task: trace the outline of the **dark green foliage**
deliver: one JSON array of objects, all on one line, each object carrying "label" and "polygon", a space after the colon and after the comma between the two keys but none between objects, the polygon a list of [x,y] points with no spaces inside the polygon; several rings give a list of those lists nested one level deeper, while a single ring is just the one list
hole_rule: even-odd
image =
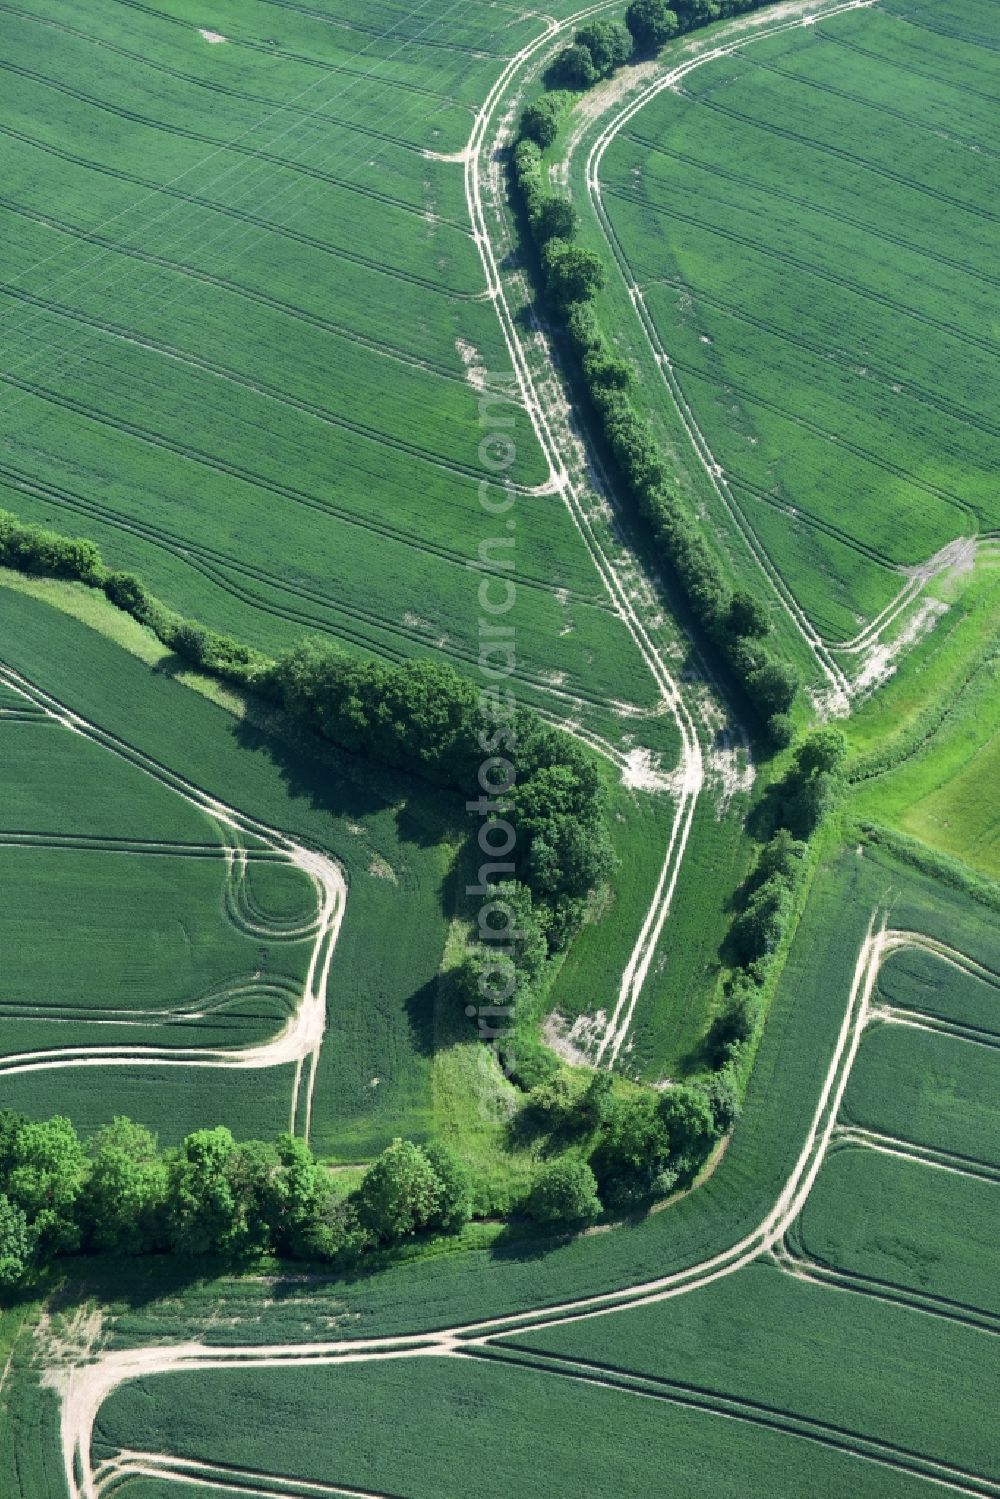
[{"label": "dark green foliage", "polygon": [[603,286],[605,278],[603,261],[596,253],[579,247],[562,238],[553,238],[546,242],[542,251],[542,262],[546,277],[547,290],[554,303],[564,309],[573,303],[587,300]]},{"label": "dark green foliage", "polygon": [[794,699],[798,684],[796,673],[790,665],[771,658],[749,674],[746,680],[747,689],[764,717],[769,720],[773,715],[786,713]]},{"label": "dark green foliage", "polygon": [[746,590],[737,590],[732,594],[729,605],[727,625],[734,635],[763,638],[770,632],[770,620],[767,609],[757,598]]},{"label": "dark green foliage", "polygon": [[579,1090],[573,1086],[569,1074],[561,1070],[531,1089],[525,1106],[537,1127],[552,1133],[562,1132],[575,1121]]},{"label": "dark green foliage", "polygon": [[666,5],[666,0],[633,0],[626,10],[625,23],[634,41],[636,52],[655,51],[678,32],[679,26],[678,15]]},{"label": "dark green foliage", "polygon": [[706,1050],[715,1066],[721,1068],[735,1057],[752,1036],[760,1011],[760,989],[748,974],[741,974],[734,980],[724,1006],[713,1022],[706,1041]]},{"label": "dark green foliage", "polygon": [[397,667],[374,661],[356,661],[321,640],[307,640],[277,661],[273,674],[287,710],[314,730],[352,753],[374,755],[385,763],[413,768],[426,779],[438,784],[467,787],[477,752],[478,698],[475,686],[444,664],[416,660]]},{"label": "dark green foliage", "polygon": [[689,1174],[695,1170],[714,1142],[718,1133],[714,1114],[708,1098],[702,1089],[694,1085],[679,1084],[669,1088],[661,1095],[658,1106],[659,1118],[669,1139],[671,1164],[681,1173]]},{"label": "dark green foliage", "polygon": [[601,1212],[601,1203],[597,1193],[597,1184],[593,1171],[584,1161],[571,1157],[563,1157],[552,1162],[543,1169],[527,1204],[529,1216],[545,1222],[581,1223],[593,1220]]},{"label": "dark green foliage", "polygon": [[163,1215],[167,1192],[167,1168],[158,1155],[156,1138],[147,1129],[123,1117],[118,1118],[100,1130],[88,1146],[91,1163],[89,1176],[81,1197],[79,1207],[85,1242],[94,1248],[128,1254],[141,1254],[156,1247],[163,1234]]},{"label": "dark green foliage", "polygon": [[187,1137],[179,1153],[170,1161],[165,1226],[167,1240],[174,1251],[186,1255],[231,1255],[246,1249],[251,1227],[249,1210],[254,1207],[240,1172],[240,1152],[230,1131],[224,1127],[198,1131]]},{"label": "dark green foliage", "polygon": [[529,1092],[553,1076],[559,1069],[559,1062],[550,1049],[529,1037],[521,1037],[518,1041],[516,1051],[510,1060],[510,1074],[512,1079],[522,1091]]},{"label": "dark green foliage", "polygon": [[587,89],[597,82],[601,75],[595,66],[589,49],[585,46],[574,44],[560,51],[552,65],[549,75],[553,81],[568,89]]},{"label": "dark green foliage", "polygon": [[819,771],[803,780],[787,803],[786,819],[789,826],[800,838],[808,838],[827,814],[836,806],[843,788],[841,778],[829,772]]},{"label": "dark green foliage", "polygon": [[154,601],[145,586],[137,576],[127,572],[119,571],[108,574],[103,583],[104,592],[110,602],[142,623],[148,622]]},{"label": "dark green foliage", "polygon": [[615,1207],[625,1207],[642,1202],[652,1196],[667,1164],[670,1152],[670,1142],[658,1111],[656,1097],[650,1093],[638,1093],[613,1100],[607,1112],[602,1138],[591,1157],[591,1161],[604,1202]]},{"label": "dark green foliage", "polygon": [[633,382],[632,368],[626,361],[610,355],[602,350],[596,349],[584,355],[583,368],[586,380],[591,388],[601,388],[609,390],[628,390]]},{"label": "dark green foliage", "polygon": [[757,887],[749,898],[744,909],[733,923],[731,937],[734,948],[741,962],[747,964],[772,953],[778,945],[786,927],[791,908],[791,891],[788,882],[779,876],[772,876]]},{"label": "dark green foliage", "polygon": [[428,1227],[450,1233],[459,1231],[471,1217],[471,1183],[465,1167],[447,1146],[438,1142],[431,1142],[422,1149],[438,1181],[440,1192],[438,1207],[429,1219]]},{"label": "dark green foliage", "polygon": [[[797,690],[797,676],[790,666],[771,657],[762,642],[770,630],[767,610],[744,589],[731,594],[723,573],[697,525],[667,487],[669,476],[666,462],[648,422],[639,415],[628,395],[632,379],[630,368],[608,346],[588,302],[603,283],[604,271],[599,257],[573,244],[569,231],[548,238],[539,232],[539,218],[545,198],[540,153],[534,143],[522,139],[514,154],[514,174],[541,256],[549,299],[565,321],[566,334],[579,359],[583,377],[604,436],[638,508],[681,585],[693,613],[720,650],[778,748],[791,741],[791,722],[786,715]],[[664,24],[676,31],[674,12],[641,1],[630,9],[630,25],[653,26],[654,12],[666,18]]]},{"label": "dark green foliage", "polygon": [[730,1069],[724,1068],[706,1079],[702,1084],[707,1101],[712,1112],[716,1133],[720,1136],[728,1132],[739,1116],[740,1112],[739,1094],[734,1076]]},{"label": "dark green foliage", "polygon": [[576,232],[578,225],[578,217],[576,211],[568,200],[555,194],[546,194],[540,198],[538,205],[532,216],[532,225],[539,242],[543,244],[553,238],[570,239]]},{"label": "dark green foliage", "polygon": [[816,772],[836,773],[842,769],[847,756],[847,744],[843,732],[833,727],[824,727],[812,731],[801,744],[796,753],[796,765],[800,776],[807,777]]},{"label": "dark green foliage", "polygon": [[[613,860],[610,842],[603,819],[604,789],[597,769],[572,741],[566,741],[570,747],[562,762],[546,763],[546,756],[515,791],[511,816],[517,829],[516,864],[518,876],[536,892],[542,892],[549,911],[548,935],[551,946],[562,947],[578,923],[587,893],[610,876]],[[543,741],[549,732],[541,729],[539,736]]]},{"label": "dark green foliage", "polygon": [[777,750],[784,749],[790,745],[794,736],[794,723],[789,713],[775,713],[767,720],[767,734],[770,744]]},{"label": "dark green foliage", "polygon": [[366,1171],[357,1193],[357,1208],[360,1221],[381,1243],[395,1243],[429,1226],[442,1210],[443,1186],[424,1152],[412,1142],[396,1138]]},{"label": "dark green foliage", "polygon": [[544,96],[528,106],[521,115],[519,130],[520,138],[532,141],[543,150],[554,142],[558,129],[558,105],[551,96]]},{"label": "dark green foliage", "polygon": [[316,1227],[325,1205],[324,1189],[326,1180],[306,1143],[286,1133],[277,1141],[276,1166],[269,1175],[263,1195],[275,1250],[292,1258],[321,1257]]},{"label": "dark green foliage", "polygon": [[36,526],[23,524],[11,513],[0,510],[0,564],[35,574],[78,580],[89,585],[100,585],[105,575],[100,553],[92,541],[68,537]]},{"label": "dark green foliage", "polygon": [[12,1205],[24,1213],[37,1256],[43,1262],[51,1256],[74,1251],[78,1248],[81,1236],[77,1215],[77,1205],[85,1179],[87,1163],[82,1143],[69,1120],[60,1116],[36,1123],[5,1110],[0,1117],[0,1189]]},{"label": "dark green foliage", "polygon": [[34,1250],[34,1237],[29,1228],[26,1213],[4,1194],[0,1193],[0,1290],[11,1289],[27,1280]]},{"label": "dark green foliage", "polygon": [[576,32],[574,40],[576,45],[586,49],[597,77],[606,78],[629,59],[632,49],[632,39],[626,27],[619,22],[599,20],[594,20],[587,23]]},{"label": "dark green foliage", "polygon": [[761,852],[749,884],[756,886],[776,876],[784,879],[792,886],[800,874],[808,845],[794,837],[788,828],[779,828]]},{"label": "dark green foliage", "polygon": [[611,1074],[607,1071],[600,1071],[595,1073],[585,1090],[579,1103],[579,1113],[584,1129],[591,1129],[603,1126],[607,1121],[613,1107],[613,1087]]}]

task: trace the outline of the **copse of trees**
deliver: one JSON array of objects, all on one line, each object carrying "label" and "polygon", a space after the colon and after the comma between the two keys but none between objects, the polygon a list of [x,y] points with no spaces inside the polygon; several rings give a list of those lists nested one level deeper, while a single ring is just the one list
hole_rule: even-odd
[{"label": "copse of trees", "polygon": [[546,76],[553,84],[570,89],[586,89],[602,79],[610,77],[631,55],[633,42],[628,30],[619,22],[595,20],[582,27],[575,33],[573,43],[557,55]]},{"label": "copse of trees", "polygon": [[843,788],[843,768],[848,749],[842,732],[832,726],[816,729],[801,742],[784,777],[771,791],[773,829],[740,893],[739,908],[729,931],[729,944],[736,967],[729,980],[722,1007],[710,1027],[705,1047],[708,1058],[724,1078],[738,1068],[759,1021],[767,977],[787,932],[806,865],[808,842],[826,815],[836,806]]},{"label": "copse of trees", "polygon": [[632,0],[625,13],[625,25],[632,38],[635,51],[641,53],[656,51],[678,32],[680,25],[677,13],[668,7],[666,0]]},{"label": "copse of trees", "polygon": [[99,586],[106,574],[98,548],[89,540],[66,537],[38,526],[23,523],[11,513],[0,510],[0,564],[30,573],[76,580]]},{"label": "copse of trees", "polygon": [[37,1123],[5,1110],[0,1113],[0,1291],[25,1286],[56,1259],[81,1252],[135,1256],[157,1253],[240,1262],[265,1254],[348,1263],[377,1248],[394,1245],[421,1231],[455,1233],[470,1216],[470,1186],[463,1167],[446,1147],[395,1140],[366,1171],[356,1192],[338,1197],[332,1179],[304,1142],[284,1134],[275,1142],[237,1142],[226,1127],[196,1130],[179,1147],[159,1152],[153,1134],[124,1116],[103,1127],[85,1145],[68,1119],[57,1117]]},{"label": "copse of trees", "polygon": [[750,701],[776,748],[790,743],[792,727],[788,713],[798,688],[794,669],[773,657],[766,644],[771,624],[766,608],[745,590],[732,591],[701,531],[669,487],[667,464],[649,423],[639,415],[631,397],[632,372],[605,341],[590,304],[605,280],[600,256],[573,243],[577,220],[572,209],[562,215],[556,206],[561,200],[546,188],[539,137],[526,110],[513,156],[514,178],[540,258],[546,296],[554,313],[561,319],[603,434],[638,511],[651,528],[660,552],[680,584],[690,608]]},{"label": "copse of trees", "polygon": [[[469,793],[476,785],[484,723],[475,686],[445,664],[415,661],[396,666],[375,661],[357,662],[323,641],[307,641],[275,662],[269,681],[291,715],[344,749],[414,771],[430,782]],[[589,755],[571,737],[544,724],[534,713],[520,708],[513,715],[509,738],[516,775],[501,815],[513,827],[512,874],[544,910],[544,927],[550,947],[563,946],[579,921],[589,892],[609,875],[613,861],[604,816],[605,790]]]},{"label": "copse of trees", "polygon": [[[227,1127],[201,1128],[164,1151],[146,1127],[120,1116],[83,1141],[69,1120],[59,1116],[38,1123],[7,1109],[0,1112],[0,1293],[32,1285],[55,1261],[78,1254],[105,1253],[125,1257],[167,1253],[191,1260],[247,1264],[267,1255],[353,1267],[377,1251],[394,1248],[421,1235],[459,1233],[476,1211],[494,1210],[489,1185],[475,1181],[448,1145],[394,1139],[367,1168],[354,1190],[345,1193],[304,1142],[285,1133],[275,1141],[236,1141]],[[535,1132],[544,1131],[559,1148],[512,1209],[541,1222],[577,1228],[609,1209],[632,1209],[694,1178],[715,1143],[737,1115],[737,1094],[723,1077],[658,1091],[613,1079],[609,1073],[562,1068],[549,1055],[557,1075],[536,1086],[523,1105]]]}]

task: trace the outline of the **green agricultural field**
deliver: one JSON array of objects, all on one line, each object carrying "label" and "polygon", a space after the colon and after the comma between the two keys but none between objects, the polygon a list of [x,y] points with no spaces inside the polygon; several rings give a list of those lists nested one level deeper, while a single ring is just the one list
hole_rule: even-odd
[{"label": "green agricultural field", "polygon": [[914,1029],[906,1025],[875,1025],[862,1046],[844,1102],[844,1116],[848,1122],[926,1147],[935,1148],[992,1168],[1000,1168],[1000,1146],[996,1131],[996,1100],[1000,1070],[1000,1047],[995,1039],[980,1035],[980,1039]]},{"label": "green agricultural field", "polygon": [[1000,1499],[996,1422],[1000,844],[996,807],[1000,591],[996,254],[1000,26],[992,0],[598,0],[488,0],[0,0],[0,1499],[264,1499],[675,1496],[679,1499]]},{"label": "green agricultural field", "polygon": [[[97,1451],[113,1468],[116,1449],[168,1451],[196,1464],[213,1461],[246,1474],[300,1477],[309,1482],[411,1494],[417,1499],[467,1495],[471,1470],[479,1490],[492,1498],[545,1486],[545,1492],[567,1497],[581,1492],[653,1492],[663,1480],[664,1452],[671,1452],[671,1471],[685,1494],[742,1495],[748,1471],[768,1494],[781,1494],[789,1460],[788,1439],[777,1432],[713,1419],[706,1411],[646,1394],[630,1394],[506,1364],[421,1359],[348,1370],[225,1372],[216,1388],[205,1375],[171,1375],[128,1388],[112,1397],[102,1418]],[[916,1481],[801,1444],[793,1448],[801,1482],[828,1499],[849,1490],[865,1498],[909,1499],[919,1491]],[[294,1404],[304,1441],[287,1430],[258,1433],[258,1412]],[[231,1417],[223,1447],[207,1407],[209,1388],[223,1389]],[[398,1407],[393,1440],[372,1451],[372,1412]],[[167,1489],[134,1487],[131,1480],[118,1490],[133,1499],[174,1499]],[[219,1456],[206,1458],[206,1441]],[[630,1439],[621,1442],[625,1422]]]},{"label": "green agricultural field", "polygon": [[[231,901],[220,827],[159,779],[51,721],[0,722],[0,735],[34,735],[33,757],[20,745],[10,756],[16,770],[29,758],[17,799],[5,802],[5,845],[16,834],[39,834],[40,847],[0,847],[5,870],[19,857],[35,871],[5,904],[4,930],[19,933],[17,963],[7,961],[3,986],[5,1053],[49,1046],[107,1044],[229,1047],[260,1043],[283,1028],[312,944],[293,935],[314,893],[297,869],[251,858],[241,898]],[[431,796],[405,792],[388,777],[360,780],[346,758],[312,759],[247,726],[241,732],[230,715],[59,610],[22,593],[1,589],[0,634],[6,663],[93,723],[205,791],[344,862],[351,889],[327,991],[327,1024],[316,1081],[312,1137],[320,1150],[370,1153],[373,1142],[430,1122],[430,1060],[419,1038],[421,997],[436,974],[447,924],[440,886],[448,867],[448,828]],[[125,1069],[119,1092],[115,1070],[69,1069],[4,1080],[5,1098],[43,1116],[60,1102],[88,1126],[125,1111],[176,1138],[218,1111],[248,1133],[287,1126],[293,1069],[281,1064],[281,1105],[269,1076],[155,1069],[147,1095],[139,1068]],[[86,938],[70,925],[43,944],[38,937],[53,903],[75,910]],[[391,924],[410,934],[405,950],[383,945],[383,961],[371,964],[372,935]],[[115,852],[137,837],[173,850],[173,854]],[[166,1006],[177,1013],[148,1028],[149,1012]],[[252,931],[262,917],[276,937]],[[141,1010],[128,1020],[101,1011]],[[183,857],[185,843],[201,850],[199,857]]]},{"label": "green agricultural field", "polygon": [[[544,491],[549,474],[522,406],[484,396],[511,386],[510,365],[468,222],[460,152],[478,99],[503,61],[537,33],[538,22],[498,6],[476,20],[399,7],[387,31],[358,16],[265,3],[149,6],[32,3],[6,9],[1,128],[8,167],[0,222],[0,305],[9,353],[0,504],[30,519],[92,536],[113,564],[134,569],[182,612],[269,649],[317,632],[392,658],[438,652],[468,670],[478,657],[475,560],[499,526],[478,501],[480,480],[497,502],[496,474],[517,486],[518,678],[524,691],[565,712],[555,686],[595,713],[612,696],[647,709],[655,701],[642,662],[607,602],[559,494]],[[517,451],[513,466],[479,444],[501,436]]]},{"label": "green agricultural field", "polygon": [[964,1310],[973,1319],[981,1313],[996,1315],[1000,1309],[992,1270],[995,1242],[995,1183],[850,1146],[831,1155],[805,1208],[796,1240],[807,1259],[893,1289],[911,1290],[953,1304],[959,1321]]},{"label": "green agricultural field", "polygon": [[[625,269],[641,290],[645,308],[703,438],[724,472],[727,501],[821,634],[833,642],[850,640],[902,587],[901,569],[924,562],[953,539],[995,529],[996,353],[991,305],[997,159],[988,144],[998,76],[989,0],[915,7],[880,0],[879,4],[783,31],[695,69],[632,116],[610,144],[601,166],[601,195]],[[662,382],[643,386],[669,429],[669,395]],[[715,497],[713,521],[732,528]]]}]

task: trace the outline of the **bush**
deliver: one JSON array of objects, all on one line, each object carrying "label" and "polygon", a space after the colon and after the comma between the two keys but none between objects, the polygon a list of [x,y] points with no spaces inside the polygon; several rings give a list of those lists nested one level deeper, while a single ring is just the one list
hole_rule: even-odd
[{"label": "bush", "polygon": [[601,1208],[595,1176],[591,1168],[582,1160],[565,1157],[552,1162],[543,1169],[528,1200],[527,1209],[529,1216],[544,1222],[581,1223],[591,1221],[599,1215]]},{"label": "bush", "polygon": [[104,580],[105,570],[97,546],[89,540],[67,537],[40,527],[22,523],[11,513],[0,510],[0,564],[33,574],[77,580],[92,586],[98,585]]},{"label": "bush", "polygon": [[431,1224],[443,1210],[444,1190],[442,1183],[426,1155],[416,1144],[397,1138],[380,1155],[367,1170],[357,1191],[356,1198],[359,1221],[382,1243],[396,1243]]},{"label": "bush", "polygon": [[595,66],[590,52],[586,46],[575,44],[562,50],[555,59],[550,70],[550,75],[553,81],[569,89],[587,89],[597,82],[601,75]]},{"label": "bush", "polygon": [[627,61],[632,51],[632,39],[628,30],[620,22],[596,20],[587,23],[576,32],[574,40],[576,44],[587,51],[596,76],[600,78],[610,77],[616,69]]},{"label": "bush", "polygon": [[108,574],[104,580],[103,587],[106,597],[116,606],[129,614],[141,623],[147,623],[151,613],[153,601],[151,596],[139,578],[128,572],[119,571]]},{"label": "bush", "polygon": [[779,876],[772,876],[757,887],[749,899],[745,908],[735,920],[731,930],[731,939],[741,962],[747,964],[772,953],[778,945],[784,932],[790,914],[791,894],[788,882]]},{"label": "bush", "polygon": [[553,143],[558,132],[558,121],[559,107],[557,101],[551,96],[544,96],[525,108],[521,116],[519,128],[519,138],[533,141],[542,151]]},{"label": "bush", "polygon": [[438,1207],[431,1215],[428,1221],[428,1227],[451,1233],[459,1231],[468,1221],[471,1215],[471,1183],[465,1167],[444,1143],[432,1142],[424,1147],[424,1154],[438,1180],[440,1191]]},{"label": "bush", "polygon": [[637,52],[655,51],[678,32],[679,26],[678,17],[667,5],[665,0],[633,0],[626,10],[625,23],[632,37]]},{"label": "bush", "polygon": [[603,285],[605,278],[603,262],[596,253],[580,248],[561,238],[554,238],[547,241],[542,250],[542,261],[549,295],[558,306],[564,308],[573,303],[589,300]]},{"label": "bush", "polygon": [[576,211],[568,200],[554,194],[548,194],[540,197],[532,212],[532,227],[539,243],[544,244],[554,238],[571,239],[576,232],[578,225],[578,217]]}]

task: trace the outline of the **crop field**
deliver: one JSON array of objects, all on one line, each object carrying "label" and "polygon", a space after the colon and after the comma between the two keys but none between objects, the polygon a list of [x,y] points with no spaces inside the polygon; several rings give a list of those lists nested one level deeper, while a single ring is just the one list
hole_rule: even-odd
[{"label": "crop field", "polygon": [[[562,711],[567,692],[592,713],[612,697],[649,708],[653,689],[627,633],[613,614],[518,401],[493,400],[513,379],[468,219],[461,156],[477,104],[502,62],[538,32],[538,21],[499,5],[474,14],[384,6],[375,25],[365,6],[338,7],[337,15],[270,2],[168,0],[164,6],[30,2],[5,8],[1,125],[7,170],[0,220],[0,310],[8,352],[5,439],[0,455],[0,507],[93,538],[114,564],[133,569],[183,613],[266,648],[284,647],[310,631],[392,658],[439,653],[467,670],[478,659],[477,548],[504,528],[479,502],[479,482],[494,505],[501,497],[498,474],[515,487],[518,572],[518,679],[523,691]],[[503,439],[498,461],[480,443]]]},{"label": "crop field", "polygon": [[[100,729],[93,739],[71,732],[36,707],[23,719],[0,719],[0,734],[19,779],[0,816],[0,856],[5,874],[4,1053],[99,1045],[151,1049],[148,1066],[76,1066],[4,1076],[4,1102],[40,1117],[59,1107],[88,1127],[126,1111],[174,1140],[212,1116],[248,1135],[288,1128],[297,1059],[274,1055],[272,1067],[231,1072],[157,1065],[156,1048],[246,1049],[280,1037],[301,992],[316,933],[295,934],[317,911],[311,882],[250,830],[241,836],[247,867],[223,852],[236,833],[178,793],[172,775],[295,838],[344,862],[352,886],[326,992],[326,1032],[318,1054],[312,1127],[316,1148],[367,1157],[374,1139],[426,1125],[430,1110],[430,1058],[420,1035],[432,1026],[427,988],[437,970],[447,924],[439,889],[447,869],[449,832],[431,796],[406,793],[387,776],[357,781],[346,759],[311,760],[250,728],[235,735],[232,717],[64,613],[22,593],[0,588],[0,635],[4,665]],[[380,943],[380,961],[372,963],[372,934],[393,925],[409,934],[405,953]],[[40,940],[56,903],[74,913],[74,922]],[[111,751],[100,735],[118,737],[138,753],[132,760]],[[142,768],[143,753],[167,773],[154,776]],[[12,878],[16,859],[33,877]]]},{"label": "crop field", "polygon": [[992,312],[997,162],[989,143],[998,85],[995,18],[988,0],[912,5],[880,0],[879,4],[790,29],[698,68],[637,112],[611,143],[602,165],[602,196],[615,236],[706,443],[722,469],[729,499],[820,634],[832,642],[850,641],[903,587],[902,569],[923,563],[953,539],[995,529],[996,352]]},{"label": "crop field", "polygon": [[[411,1495],[468,1493],[469,1473],[498,1496],[542,1473],[547,1492],[652,1490],[667,1450],[683,1493],[786,1494],[913,1496],[939,1483],[989,1496],[997,1478],[989,1412],[997,1314],[989,1271],[996,1171],[975,1163],[977,1137],[968,1129],[960,1160],[959,1116],[916,1096],[904,1063],[866,1084],[868,1058],[883,1044],[926,1040],[995,1061],[994,1050],[888,1023],[876,1012],[890,1002],[902,1013],[908,973],[937,988],[942,1016],[969,1015],[968,1003],[951,983],[954,965],[903,946],[873,953],[879,981],[845,1030],[859,994],[857,955],[883,912],[929,913],[961,939],[972,964],[988,956],[993,936],[984,908],[873,847],[846,850],[823,864],[778,991],[743,1118],[714,1177],[680,1204],[629,1232],[584,1238],[536,1260],[496,1248],[390,1270],[361,1286],[293,1287],[277,1306],[264,1288],[238,1281],[120,1308],[106,1357],[195,1329],[220,1367],[175,1367],[167,1347],[161,1372],[126,1379],[100,1404],[89,1455],[100,1484],[147,1499],[173,1499],[176,1485],[241,1481],[250,1487],[343,1486]],[[611,1314],[588,1319],[572,1300],[618,1284],[636,1287]],[[985,1068],[962,1068],[967,1098],[995,1120],[995,1080]],[[865,1089],[901,1099],[898,1117],[861,1118],[852,1102]],[[296,1350],[296,1368],[245,1367],[275,1344]],[[642,1300],[673,1267],[692,1267],[667,1299]],[[396,1357],[363,1361],[371,1340],[402,1334]],[[776,1198],[787,1205],[763,1242],[752,1229]],[[379,1442],[375,1431],[387,1407],[399,1412],[394,1443]],[[925,1144],[902,1126],[920,1116],[941,1126]],[[505,1312],[523,1314],[510,1331],[482,1320]],[[290,1414],[258,1437],[262,1411]],[[547,1325],[545,1308],[567,1298],[566,1315]],[[337,1363],[346,1337],[362,1362]]]},{"label": "crop field", "polygon": [[[0,523],[0,1499],[266,1499],[673,1496],[683,1499],[997,1499],[1000,943],[996,797],[999,552],[996,273],[1000,29],[991,0],[730,0],[660,19],[672,36],[571,88],[561,51],[582,21],[624,22],[626,1],[439,0],[0,0],[0,510],[58,536]],[[478,720],[449,677],[270,659],[316,635],[360,663],[436,660],[575,736],[578,760],[526,728],[528,781],[506,729],[483,755],[483,773],[517,760],[512,803],[487,809],[459,793]],[[507,860],[519,838],[515,910],[526,945],[494,961],[482,859]],[[124,1114],[156,1134],[160,1163],[103,1138],[74,1143],[6,1115],[66,1115],[85,1138]],[[288,1130],[313,1151],[260,1147]],[[514,987],[492,1005],[488,966]],[[534,198],[518,164],[540,162]]]}]

